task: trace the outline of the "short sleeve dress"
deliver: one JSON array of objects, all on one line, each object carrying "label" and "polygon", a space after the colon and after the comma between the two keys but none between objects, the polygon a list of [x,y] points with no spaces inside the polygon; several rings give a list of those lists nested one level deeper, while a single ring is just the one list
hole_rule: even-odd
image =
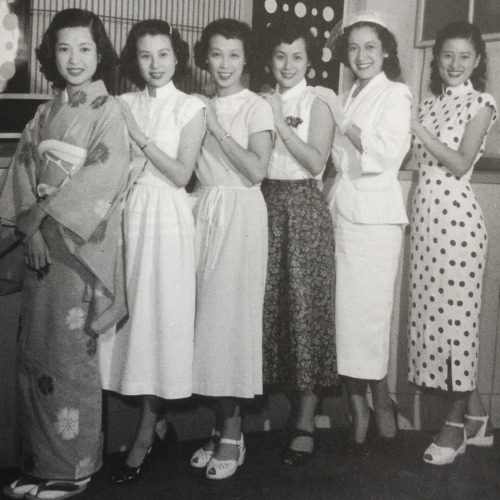
[{"label": "short sleeve dress", "polygon": [[[268,249],[267,232],[267,210],[259,185],[254,185],[233,166],[215,137],[206,134],[196,172],[200,185],[195,194],[198,198],[195,207],[196,235],[197,283],[194,359],[193,368],[193,392],[208,396],[252,398],[257,394],[262,394],[262,318]],[[271,106],[260,97],[246,89],[233,95],[214,98],[214,104],[219,122],[243,148],[247,148],[250,135],[258,132],[275,130]]]},{"label": "short sleeve dress", "polygon": [[[110,332],[100,337],[99,355],[103,388],[128,395],[152,394],[167,399],[188,398],[192,392],[192,365],[195,309],[195,276],[194,223],[191,200],[184,188],[177,187],[153,166],[135,145],[132,155],[141,157],[145,167],[127,199],[124,211],[124,233],[129,319],[117,333]],[[123,95],[142,131],[153,140],[156,145],[172,158],[176,158],[181,134],[184,127],[204,106],[202,100],[179,91],[171,82],[157,90],[157,97],[150,97],[147,90]]]},{"label": "short sleeve dress", "polygon": [[[455,391],[472,391],[476,386],[477,376],[479,315],[481,304],[482,282],[487,250],[487,234],[483,215],[470,184],[470,179],[474,166],[462,176],[455,176],[433,157],[417,137],[413,139],[414,147],[419,165],[419,179],[412,203],[411,232],[409,318],[409,380],[417,385]],[[459,86],[447,88],[442,94],[422,102],[419,118],[424,127],[450,148],[458,151],[467,124],[485,105],[493,110],[491,125],[497,117],[496,103],[491,95],[475,91],[470,80]],[[474,162],[478,160],[484,150],[484,141]]]}]

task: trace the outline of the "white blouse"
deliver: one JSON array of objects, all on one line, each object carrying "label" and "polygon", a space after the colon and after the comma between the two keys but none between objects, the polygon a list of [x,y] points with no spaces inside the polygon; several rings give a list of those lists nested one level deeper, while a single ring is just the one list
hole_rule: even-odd
[{"label": "white blouse", "polygon": [[[308,138],[312,104],[316,98],[313,87],[308,87],[305,78],[299,84],[282,94],[283,114],[289,122],[289,126],[293,129],[295,134],[306,143]],[[295,159],[291,154],[279,135],[280,134],[276,134],[276,140],[274,149],[272,154],[268,171],[268,178],[272,179],[287,180],[296,180],[312,178],[312,174],[299,163]],[[317,179],[321,179],[322,173],[316,176]]]}]

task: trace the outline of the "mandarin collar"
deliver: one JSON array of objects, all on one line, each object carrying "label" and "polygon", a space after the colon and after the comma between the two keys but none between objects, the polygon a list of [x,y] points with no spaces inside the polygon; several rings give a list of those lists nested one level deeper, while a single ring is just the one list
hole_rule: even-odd
[{"label": "mandarin collar", "polygon": [[241,100],[244,96],[246,99],[246,95],[249,91],[245,88],[236,93],[231,94],[226,96],[214,96],[214,103],[218,106],[222,106],[231,105]]},{"label": "mandarin collar", "polygon": [[443,91],[442,95],[450,97],[462,96],[471,93],[474,89],[470,80],[470,79],[457,86],[451,87],[452,86],[444,87],[443,85]]},{"label": "mandarin collar", "polygon": [[168,97],[173,94],[176,88],[172,80],[165,85],[156,89],[156,96],[150,96],[146,85],[142,92],[145,99],[164,99]]},{"label": "mandarin collar", "polygon": [[280,93],[283,102],[288,102],[293,100],[303,92],[307,86],[307,83],[305,78],[303,78],[298,84],[293,87],[282,94]]}]

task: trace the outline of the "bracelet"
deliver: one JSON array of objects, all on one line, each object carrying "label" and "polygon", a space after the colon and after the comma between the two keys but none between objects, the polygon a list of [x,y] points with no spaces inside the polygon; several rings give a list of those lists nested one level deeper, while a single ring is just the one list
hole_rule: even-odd
[{"label": "bracelet", "polygon": [[295,135],[293,131],[290,131],[290,133],[286,138],[282,138],[282,142],[285,143],[289,140],[290,140],[293,135]]},{"label": "bracelet", "polygon": [[219,139],[217,140],[221,143],[226,139],[230,138],[232,137],[230,133],[228,132]]},{"label": "bracelet", "polygon": [[152,139],[151,138],[147,138],[147,139],[144,145],[139,147],[141,151],[144,151],[146,147],[150,145],[152,141]]}]

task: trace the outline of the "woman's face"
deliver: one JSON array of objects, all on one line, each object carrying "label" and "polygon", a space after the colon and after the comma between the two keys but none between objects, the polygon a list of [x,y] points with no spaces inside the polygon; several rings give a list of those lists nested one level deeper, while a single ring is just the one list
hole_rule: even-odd
[{"label": "woman's face", "polygon": [[367,83],[373,78],[382,72],[384,58],[389,56],[383,49],[382,43],[377,34],[373,29],[367,26],[352,29],[349,34],[347,47],[349,67],[360,81],[362,85]]},{"label": "woman's face", "polygon": [[278,84],[281,93],[292,88],[302,81],[306,74],[309,63],[307,52],[306,44],[303,38],[298,38],[290,44],[282,43],[274,48],[269,64],[272,73]]},{"label": "woman's face", "polygon": [[241,79],[245,63],[245,57],[243,41],[235,38],[228,39],[218,33],[210,39],[209,47],[207,53],[207,61],[208,69],[217,88],[217,95],[228,95],[239,92],[242,88]]},{"label": "woman's face", "polygon": [[70,27],[60,29],[57,34],[57,39],[55,47],[55,56],[57,69],[66,82],[68,87],[75,91],[85,84],[91,81],[96,71],[99,60],[96,44],[88,27]]},{"label": "woman's face", "polygon": [[137,42],[137,62],[140,74],[146,83],[149,90],[151,90],[162,87],[170,82],[175,72],[177,61],[169,35],[146,35],[140,38]]},{"label": "woman's face", "polygon": [[480,62],[480,58],[470,40],[459,38],[445,40],[438,57],[438,67],[439,73],[445,85],[455,87],[464,83],[470,78],[474,70]]}]

